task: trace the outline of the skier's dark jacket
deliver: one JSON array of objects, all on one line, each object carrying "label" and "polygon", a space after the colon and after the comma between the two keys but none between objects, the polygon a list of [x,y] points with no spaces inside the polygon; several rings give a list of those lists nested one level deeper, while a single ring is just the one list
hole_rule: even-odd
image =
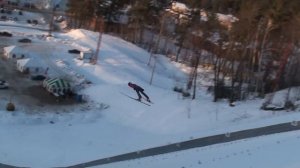
[{"label": "skier's dark jacket", "polygon": [[137,91],[143,92],[145,90],[143,88],[135,84],[129,82],[128,85],[130,87]]}]

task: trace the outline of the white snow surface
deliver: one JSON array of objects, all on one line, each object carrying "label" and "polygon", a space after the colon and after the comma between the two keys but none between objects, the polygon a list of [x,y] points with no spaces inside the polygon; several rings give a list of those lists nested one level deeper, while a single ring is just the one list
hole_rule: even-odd
[{"label": "white snow surface", "polygon": [[[212,95],[208,94],[205,86],[198,88],[195,100],[183,99],[181,95],[171,90],[176,86],[184,86],[187,76],[184,72],[184,66],[171,62],[162,55],[158,55],[148,64],[150,53],[130,43],[113,36],[104,34],[102,38],[102,42],[97,64],[93,65],[77,59],[66,51],[70,49],[83,49],[90,48],[95,51],[98,38],[98,33],[81,29],[73,30],[67,33],[57,33],[51,38],[40,38],[45,32],[16,27],[16,28],[0,27],[3,31],[7,29],[20,36],[30,37],[39,42],[39,52],[46,51],[49,61],[57,65],[57,71],[70,76],[80,76],[93,82],[90,86],[79,92],[88,96],[91,103],[88,110],[84,110],[86,106],[82,105],[66,106],[51,108],[41,111],[37,109],[27,113],[19,106],[15,112],[8,112],[4,110],[6,100],[0,100],[0,135],[1,139],[0,148],[0,163],[26,167],[53,167],[68,166],[93,160],[125,153],[196,138],[285,122],[291,122],[300,119],[300,114],[298,110],[290,112],[272,112],[259,110],[263,100],[255,99],[242,102],[237,102],[235,107],[229,107],[227,101],[212,102]],[[237,167],[258,168],[262,167],[283,168],[296,168],[300,167],[298,146],[300,142],[299,131],[255,138],[188,150],[164,155],[106,165],[96,167],[129,167],[133,168],[174,167],[201,167],[205,168],[220,167]],[[126,85],[131,81],[143,87],[154,103],[148,106],[126,97],[122,93],[135,97],[136,93]],[[149,84],[155,59],[157,62],[152,85]],[[209,76],[210,71],[202,70],[200,75]],[[101,104],[110,105],[107,109],[100,109]],[[281,102],[283,96],[278,95],[275,100]],[[280,93],[285,96],[285,91]]]},{"label": "white snow surface", "polygon": [[145,168],[151,168],[155,167],[164,168],[194,168],[192,167],[201,168],[268,168],[298,168],[300,163],[298,156],[299,152],[297,146],[299,146],[300,137],[299,132],[291,132],[278,135],[273,135],[262,137],[248,139],[222,144],[215,145],[201,148],[192,149],[184,151],[150,157],[107,165],[99,166],[95,166],[95,168],[117,168],[132,167],[136,168],[140,167]]}]

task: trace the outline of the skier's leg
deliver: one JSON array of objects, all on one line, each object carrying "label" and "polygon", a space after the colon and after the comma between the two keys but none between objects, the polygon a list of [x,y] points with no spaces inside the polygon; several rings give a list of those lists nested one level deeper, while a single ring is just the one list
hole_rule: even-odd
[{"label": "skier's leg", "polygon": [[142,91],[141,93],[144,95],[147,100],[150,100],[147,94]]},{"label": "skier's leg", "polygon": [[136,92],[138,96],[138,100],[141,100],[142,97],[140,93],[138,93],[140,92],[136,90]]}]

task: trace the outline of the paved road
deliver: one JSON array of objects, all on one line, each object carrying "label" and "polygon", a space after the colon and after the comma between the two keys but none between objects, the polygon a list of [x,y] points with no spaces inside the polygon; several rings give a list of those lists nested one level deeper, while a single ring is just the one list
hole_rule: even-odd
[{"label": "paved road", "polygon": [[[84,168],[88,167],[102,165],[117,162],[135,159],[151,156],[163,154],[180,151],[189,149],[194,148],[202,147],[216,144],[229,142],[244,139],[267,135],[291,131],[300,130],[300,120],[291,122],[273,125],[264,127],[256,128],[228,133],[210,136],[187,141],[180,142],[168,145],[152,148],[147,149],[133,152],[96,160],[67,167],[68,168]],[[0,168],[20,168],[18,167],[9,165],[1,164],[0,162]]]},{"label": "paved road", "polygon": [[83,168],[87,167],[107,164],[117,162],[128,160],[136,159],[145,157],[157,155],[169,153],[194,148],[207,146],[222,143],[249,138],[272,134],[285,132],[297,130],[300,130],[300,121],[296,121],[294,122],[286,123],[269,126],[251,129],[234,132],[230,133],[222,134],[206,137],[196,139],[163,146],[142,150],[110,157],[79,164],[67,167],[70,168]]},{"label": "paved road", "polygon": [[3,164],[0,163],[0,168],[21,168],[19,167],[9,165]]}]

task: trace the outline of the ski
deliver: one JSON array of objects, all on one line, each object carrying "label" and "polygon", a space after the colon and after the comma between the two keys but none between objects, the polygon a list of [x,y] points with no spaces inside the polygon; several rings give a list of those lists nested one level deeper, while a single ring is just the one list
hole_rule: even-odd
[{"label": "ski", "polygon": [[143,99],[149,103],[154,104],[151,100],[149,101],[143,97],[142,99]]},{"label": "ski", "polygon": [[131,99],[136,100],[136,101],[146,105],[148,106],[152,106],[151,105],[145,102],[141,101],[139,101],[139,100],[124,93],[120,92],[122,94],[125,96],[129,97]]},{"label": "ski", "polygon": [[132,97],[128,97],[139,102],[146,105],[151,106],[151,105],[145,102],[144,102]]}]

